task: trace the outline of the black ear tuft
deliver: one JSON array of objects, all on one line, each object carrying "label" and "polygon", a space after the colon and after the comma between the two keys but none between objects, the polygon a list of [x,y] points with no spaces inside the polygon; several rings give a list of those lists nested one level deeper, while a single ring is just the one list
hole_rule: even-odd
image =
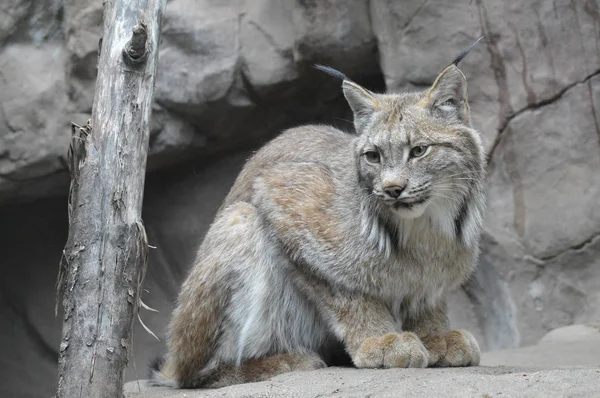
[{"label": "black ear tuft", "polygon": [[326,66],[317,64],[313,66],[313,67],[332,76],[341,80],[346,80],[350,81],[346,75],[339,71],[328,66]]},{"label": "black ear tuft", "polygon": [[485,36],[482,36],[473,43],[466,48],[462,50],[454,60],[452,63],[453,65],[457,66],[460,61],[480,42],[484,37]]}]

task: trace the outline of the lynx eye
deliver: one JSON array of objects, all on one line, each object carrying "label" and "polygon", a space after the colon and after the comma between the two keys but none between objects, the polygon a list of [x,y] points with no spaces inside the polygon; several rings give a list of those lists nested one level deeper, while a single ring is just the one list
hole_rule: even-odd
[{"label": "lynx eye", "polygon": [[421,146],[416,146],[412,148],[410,152],[410,156],[413,158],[417,158],[421,157],[427,152],[428,146],[420,145]]},{"label": "lynx eye", "polygon": [[364,154],[367,161],[367,162],[375,164],[380,162],[380,156],[378,152],[374,151],[369,151]]}]

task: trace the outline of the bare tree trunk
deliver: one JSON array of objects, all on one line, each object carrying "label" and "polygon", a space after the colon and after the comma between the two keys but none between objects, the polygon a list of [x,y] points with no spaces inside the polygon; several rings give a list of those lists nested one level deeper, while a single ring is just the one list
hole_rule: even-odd
[{"label": "bare tree trunk", "polygon": [[62,256],[57,285],[58,295],[63,297],[64,319],[59,359],[57,397],[118,397],[123,395],[123,376],[130,351],[132,328],[147,262],[148,245],[141,215],[152,100],[158,57],[160,26],[166,0],[106,0],[104,12],[104,24],[91,124],[82,127],[73,126],[73,136],[69,151],[69,163],[72,181],[69,197],[69,236]]}]

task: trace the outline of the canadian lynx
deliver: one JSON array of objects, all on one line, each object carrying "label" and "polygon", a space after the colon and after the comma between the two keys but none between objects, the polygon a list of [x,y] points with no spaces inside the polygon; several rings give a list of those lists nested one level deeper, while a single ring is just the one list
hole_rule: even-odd
[{"label": "canadian lynx", "polygon": [[325,367],[340,346],[357,368],[375,368],[479,365],[480,351],[474,336],[466,330],[450,330],[445,303],[446,296],[468,279],[476,265],[485,201],[486,158],[479,133],[471,127],[466,80],[457,65],[473,44],[439,74],[430,89],[418,93],[376,94],[362,87],[331,68],[320,68],[343,79],[343,92],[353,112],[355,135],[326,126],[312,125],[290,129],[266,145],[248,161],[222,205],[201,246],[191,272],[184,283],[169,326],[167,351],[163,361],[153,371],[153,383],[185,388],[216,387],[263,380],[284,372]]}]

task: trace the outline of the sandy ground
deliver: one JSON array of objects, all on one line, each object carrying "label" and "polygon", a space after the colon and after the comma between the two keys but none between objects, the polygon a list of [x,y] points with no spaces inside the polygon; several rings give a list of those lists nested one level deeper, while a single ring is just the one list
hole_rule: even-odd
[{"label": "sandy ground", "polygon": [[600,397],[600,343],[596,341],[564,341],[560,340],[523,348],[484,353],[481,366],[468,368],[436,369],[397,369],[381,370],[342,368],[329,368],[317,371],[287,373],[264,382],[239,385],[213,390],[175,390],[163,388],[147,388],[144,381],[140,381],[141,392],[136,382],[126,383],[125,396],[156,398],[160,397],[183,398],[210,397],[265,397],[459,397]]}]

